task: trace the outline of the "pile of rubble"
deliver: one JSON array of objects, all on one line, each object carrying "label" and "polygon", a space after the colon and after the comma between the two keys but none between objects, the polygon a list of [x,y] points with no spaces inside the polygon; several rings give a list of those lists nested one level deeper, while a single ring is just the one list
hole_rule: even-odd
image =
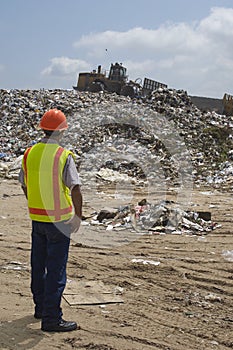
[{"label": "pile of rubble", "polygon": [[0,127],[1,131],[0,176],[10,177],[17,177],[18,171],[25,148],[41,139],[42,133],[38,128],[39,121],[44,112],[51,108],[61,109],[67,116],[69,127],[63,141],[64,146],[72,150],[78,157],[77,167],[81,162],[83,172],[101,177],[101,169],[105,169],[105,181],[107,171],[116,174],[124,174],[139,180],[154,177],[163,181],[177,181],[181,172],[192,176],[196,184],[207,184],[217,187],[231,186],[233,181],[232,167],[233,155],[233,119],[213,112],[202,112],[193,104],[185,91],[169,89],[157,89],[146,99],[133,99],[103,92],[97,93],[83,93],[72,90],[0,90]]},{"label": "pile of rubble", "polygon": [[219,167],[224,162],[233,160],[233,116],[228,117],[224,115],[220,115],[215,112],[202,112],[193,104],[191,100],[183,90],[163,90],[159,89],[153,93],[149,102],[151,104],[151,108],[155,109],[157,112],[165,114],[167,118],[173,120],[179,129],[181,136],[183,136],[187,147],[192,151],[192,161],[195,166],[196,174],[198,175],[211,177]]},{"label": "pile of rubble", "polygon": [[221,226],[211,220],[211,212],[201,212],[187,211],[183,210],[179,207],[177,207],[173,201],[164,200],[156,204],[148,203],[146,199],[143,199],[135,205],[130,204],[122,206],[117,209],[111,209],[107,208],[101,210],[97,213],[93,213],[92,217],[85,218],[89,225],[100,225],[108,231],[114,230],[119,231],[131,229],[136,232],[142,233],[163,234],[178,234],[203,235]]}]

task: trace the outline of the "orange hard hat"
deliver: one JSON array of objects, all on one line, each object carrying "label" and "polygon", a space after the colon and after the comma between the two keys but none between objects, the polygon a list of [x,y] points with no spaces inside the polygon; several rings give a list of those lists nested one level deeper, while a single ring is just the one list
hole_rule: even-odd
[{"label": "orange hard hat", "polygon": [[51,109],[44,113],[44,114],[41,119],[40,124],[41,129],[55,131],[55,130],[60,131],[67,129],[68,127],[66,119],[66,117],[63,112],[57,109]]}]

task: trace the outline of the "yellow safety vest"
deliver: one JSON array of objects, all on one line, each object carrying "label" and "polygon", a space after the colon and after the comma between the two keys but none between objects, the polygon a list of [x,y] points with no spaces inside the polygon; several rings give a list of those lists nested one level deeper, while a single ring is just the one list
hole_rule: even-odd
[{"label": "yellow safety vest", "polygon": [[29,213],[31,219],[36,221],[47,222],[58,222],[71,218],[73,209],[69,188],[63,183],[62,178],[63,170],[67,159],[70,153],[73,157],[73,153],[61,147],[57,144],[39,143],[25,150],[22,165],[24,170],[25,182],[27,189],[27,193]]}]

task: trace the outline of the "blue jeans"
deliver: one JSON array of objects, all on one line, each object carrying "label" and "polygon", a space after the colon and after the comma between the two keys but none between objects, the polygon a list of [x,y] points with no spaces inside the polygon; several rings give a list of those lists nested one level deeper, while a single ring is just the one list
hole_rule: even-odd
[{"label": "blue jeans", "polygon": [[66,269],[70,240],[70,225],[65,225],[63,221],[55,224],[35,221],[32,221],[32,236],[31,259],[31,289],[33,296],[33,300],[35,304],[35,312],[41,314],[42,314],[42,323],[57,323],[62,318],[61,299],[66,283]]}]

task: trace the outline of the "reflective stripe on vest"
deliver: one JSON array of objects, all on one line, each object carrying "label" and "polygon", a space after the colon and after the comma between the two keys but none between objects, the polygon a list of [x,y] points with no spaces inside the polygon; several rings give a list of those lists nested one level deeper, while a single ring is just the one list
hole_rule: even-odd
[{"label": "reflective stripe on vest", "polygon": [[27,168],[26,163],[28,154],[31,149],[31,147],[30,147],[28,148],[27,148],[24,154],[23,161],[24,174],[25,180],[25,185],[27,182]]},{"label": "reflective stripe on vest", "polygon": [[[70,152],[57,145],[51,144],[38,144],[25,151],[23,162],[25,175],[25,180],[28,190],[28,197],[29,211],[31,219],[44,222],[55,222],[69,219],[72,215],[72,204],[68,189],[62,182],[62,173],[65,163]],[[45,164],[47,165],[48,162],[48,173],[40,175],[40,170],[45,168]],[[52,188],[49,187],[49,191],[44,191],[43,186],[47,186],[51,181]],[[50,162],[47,156],[51,157],[51,153],[53,158]],[[46,153],[46,147],[50,150]],[[34,154],[30,153],[33,149]],[[44,166],[40,167],[41,162]],[[34,174],[33,172],[35,167],[36,169]],[[51,179],[47,179],[47,177],[51,177]],[[50,192],[52,196],[48,196]],[[30,160],[30,155],[32,156]]]}]

